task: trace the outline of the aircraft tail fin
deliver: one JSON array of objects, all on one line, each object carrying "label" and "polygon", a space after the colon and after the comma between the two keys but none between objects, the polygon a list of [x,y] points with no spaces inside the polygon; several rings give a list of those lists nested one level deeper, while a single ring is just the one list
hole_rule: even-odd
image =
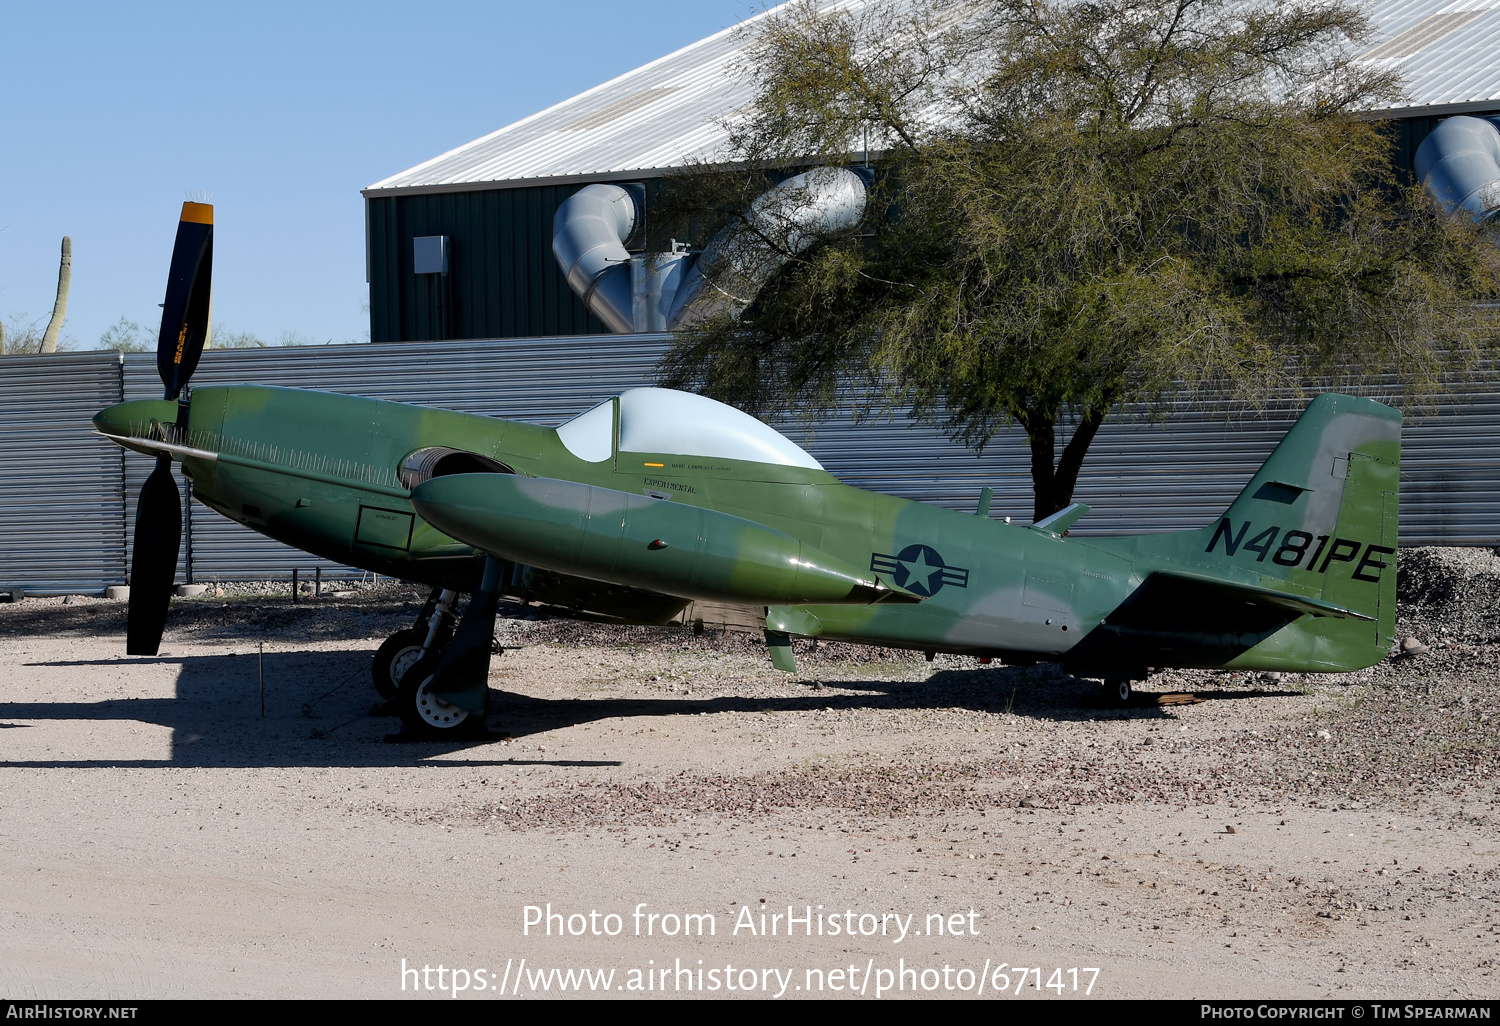
[{"label": "aircraft tail fin", "polygon": [[[1383,490],[1394,490],[1399,465],[1401,413],[1373,400],[1328,392],[1315,398],[1225,513],[1227,519],[1286,523],[1289,512],[1299,521],[1293,528],[1328,535],[1358,507],[1380,515]],[[1371,476],[1372,463],[1387,466],[1387,473]]]},{"label": "aircraft tail fin", "polygon": [[1262,583],[1274,588],[1281,581],[1373,622],[1366,638],[1354,621],[1318,620],[1316,633],[1327,641],[1333,635],[1359,636],[1368,651],[1329,658],[1340,664],[1370,665],[1387,651],[1394,633],[1401,415],[1397,410],[1368,399],[1328,392],[1314,400],[1222,517],[1200,531],[1200,561],[1212,567],[1260,573]]},{"label": "aircraft tail fin", "polygon": [[1173,666],[1312,672],[1350,671],[1373,665],[1388,654],[1394,635],[1401,417],[1398,411],[1368,399],[1326,393],[1314,400],[1222,516],[1199,530],[1127,537],[1116,550],[1130,552],[1143,583],[1069,654],[1069,662],[1088,670]]}]

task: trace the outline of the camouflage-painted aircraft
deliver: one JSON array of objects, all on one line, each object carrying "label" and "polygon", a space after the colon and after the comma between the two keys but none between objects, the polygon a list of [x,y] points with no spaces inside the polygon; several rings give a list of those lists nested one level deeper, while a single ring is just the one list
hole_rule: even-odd
[{"label": "camouflage-painted aircraft", "polygon": [[[128,651],[154,655],[161,640],[177,557],[182,508],[169,465],[179,459],[197,499],[230,519],[319,556],[430,586],[434,592],[414,625],[389,639],[376,657],[376,684],[413,730],[443,735],[483,726],[496,606],[505,597],[621,622],[668,623],[695,601],[751,606],[763,617],[772,661],[792,671],[792,637],[825,638],[990,657],[1017,663],[1055,660],[1077,675],[1104,680],[1106,694],[1122,703],[1152,668],[1179,667],[1330,672],[1363,669],[1388,653],[1394,627],[1400,415],[1375,401],[1330,393],[1317,398],[1221,518],[1196,531],[1103,538],[1069,538],[1066,531],[1088,508],[1079,503],[1027,527],[844,486],[793,442],[738,410],[689,393],[635,388],[554,429],[462,413],[313,391],[245,385],[204,387],[183,395],[205,334],[212,211],[187,203],[174,257],[159,355],[166,398],[115,405],[94,417],[98,430],[125,447],[158,458],[137,509]],[[455,609],[461,594],[471,595],[461,619]]]}]

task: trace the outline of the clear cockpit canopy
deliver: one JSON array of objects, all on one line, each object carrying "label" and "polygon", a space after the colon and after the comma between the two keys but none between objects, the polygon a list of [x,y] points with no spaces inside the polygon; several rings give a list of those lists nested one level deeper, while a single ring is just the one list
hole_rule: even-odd
[{"label": "clear cockpit canopy", "polygon": [[619,407],[619,450],[625,452],[716,458],[822,470],[821,464],[802,448],[764,423],[730,406],[696,394],[660,388],[636,388],[597,406],[557,428],[559,439],[573,455],[586,462],[602,462],[612,457],[615,407]]}]

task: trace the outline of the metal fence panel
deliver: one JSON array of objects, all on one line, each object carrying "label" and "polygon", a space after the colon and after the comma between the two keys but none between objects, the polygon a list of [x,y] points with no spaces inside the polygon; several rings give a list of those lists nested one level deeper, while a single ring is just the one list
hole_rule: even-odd
[{"label": "metal fence panel", "polygon": [[[1139,408],[1116,412],[1101,429],[1089,451],[1073,497],[1093,507],[1071,532],[1077,536],[1179,530],[1202,526],[1224,511],[1304,410],[1308,397],[1279,397],[1259,409],[1231,400],[1172,404],[1158,421],[1150,421]],[[1400,539],[1402,544],[1489,545],[1500,543],[1500,371],[1486,369],[1438,398],[1415,404],[1428,412],[1408,415],[1403,430]],[[849,484],[967,511],[975,508],[981,487],[994,488],[992,515],[1030,523],[1033,508],[1029,448],[1019,429],[998,435],[979,456],[947,439],[939,429],[899,417],[857,425],[847,414],[807,430],[795,424],[778,426],[814,454],[830,472]]]},{"label": "metal fence panel", "polygon": [[39,595],[100,592],[107,585],[123,582],[125,518],[121,450],[92,431],[91,415],[121,399],[121,364],[118,352],[4,356],[0,361],[0,532],[0,590]]}]

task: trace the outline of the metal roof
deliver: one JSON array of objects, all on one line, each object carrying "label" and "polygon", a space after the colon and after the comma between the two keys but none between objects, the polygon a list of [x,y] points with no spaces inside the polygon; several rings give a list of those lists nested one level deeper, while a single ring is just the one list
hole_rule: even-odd
[{"label": "metal roof", "polygon": [[[753,100],[754,83],[735,66],[751,27],[774,11],[759,15],[554,106],[370,186],[365,194],[448,191],[657,175],[695,160],[712,160],[721,151],[726,135],[716,123]],[[1371,0],[1366,7],[1378,31],[1366,58],[1401,69],[1407,81],[1407,98],[1403,105],[1379,111],[1396,117],[1500,108],[1500,0]],[[862,6],[865,0],[830,0],[822,9]]]},{"label": "metal roof", "polygon": [[1407,104],[1386,111],[1393,115],[1434,114],[1500,107],[1500,0],[1459,0],[1445,3],[1438,0],[1379,0],[1367,8],[1377,30],[1376,44],[1364,54],[1366,59],[1400,69],[1406,79]]},{"label": "metal roof", "polygon": [[771,13],[766,12],[513,124],[370,186],[367,192],[510,182],[528,185],[548,181],[595,178],[622,172],[639,173],[678,167],[696,157],[709,159],[726,138],[714,121],[753,99],[753,83],[733,67],[744,42],[743,30]]}]

